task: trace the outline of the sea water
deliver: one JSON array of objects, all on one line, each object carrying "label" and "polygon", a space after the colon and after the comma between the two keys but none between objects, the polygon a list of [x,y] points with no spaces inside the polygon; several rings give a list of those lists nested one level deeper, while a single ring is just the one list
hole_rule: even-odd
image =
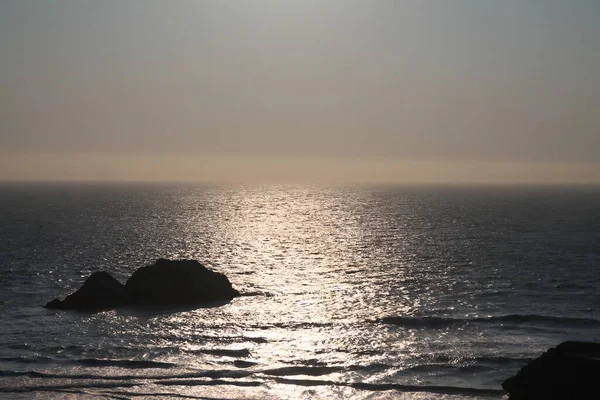
[{"label": "sea water", "polygon": [[[501,382],[547,348],[566,340],[600,340],[600,187],[408,186],[335,187],[280,185],[241,185],[219,186],[184,184],[7,183],[0,185],[0,397],[4,398],[148,398],[295,399],[299,398],[440,399],[502,398]],[[92,272],[105,269],[123,283],[136,269],[160,258],[196,259],[227,275],[235,288],[246,294],[225,305],[190,309],[123,308],[93,313],[43,309],[45,302],[75,292]]]}]

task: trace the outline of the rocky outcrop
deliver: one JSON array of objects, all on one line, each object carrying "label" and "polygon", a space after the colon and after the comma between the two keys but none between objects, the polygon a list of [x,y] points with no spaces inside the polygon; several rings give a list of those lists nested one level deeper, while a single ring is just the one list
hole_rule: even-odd
[{"label": "rocky outcrop", "polygon": [[125,286],[105,271],[97,271],[88,277],[81,288],[72,294],[66,297],[63,301],[56,299],[46,304],[46,308],[65,309],[100,309],[113,308],[128,303],[129,299]]},{"label": "rocky outcrop", "polygon": [[129,278],[126,284],[126,289],[135,304],[148,305],[183,305],[198,304],[211,301],[230,300],[239,295],[238,291],[232,288],[231,284],[225,275],[212,271],[197,261],[193,260],[179,260],[175,261],[163,259],[159,259],[155,264],[140,268]]},{"label": "rocky outcrop", "polygon": [[68,309],[91,310],[105,309],[128,305],[173,306],[193,306],[216,301],[229,301],[239,295],[225,275],[211,270],[195,260],[173,260],[159,259],[156,263],[138,269],[128,280],[125,286],[106,272],[102,271],[93,273],[79,290],[66,297],[64,301],[56,299],[46,304],[46,308],[61,309]]},{"label": "rocky outcrop", "polygon": [[549,400],[560,399],[585,399],[598,397],[598,378],[600,374],[600,343],[586,342],[573,342],[567,341],[549,350],[525,366],[514,376],[507,379],[502,385],[509,394],[509,399],[518,400],[545,399]]}]

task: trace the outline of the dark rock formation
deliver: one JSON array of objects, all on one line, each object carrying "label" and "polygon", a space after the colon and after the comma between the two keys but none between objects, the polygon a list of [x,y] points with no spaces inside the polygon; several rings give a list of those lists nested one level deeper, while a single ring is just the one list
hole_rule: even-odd
[{"label": "dark rock formation", "polygon": [[140,268],[129,278],[126,284],[126,289],[135,304],[148,305],[187,305],[200,304],[206,302],[224,300],[228,301],[239,295],[238,291],[232,288],[231,284],[225,275],[210,270],[196,260],[173,260],[159,259],[155,264]]},{"label": "dark rock formation", "polygon": [[66,297],[64,301],[56,299],[46,304],[46,308],[63,309],[98,310],[133,304],[138,305],[167,306],[195,306],[203,303],[217,301],[229,301],[240,294],[234,289],[226,276],[208,269],[198,261],[192,260],[172,260],[160,259],[154,264],[140,268],[128,279],[126,285],[122,284],[106,272],[95,272],[89,277],[78,291]]},{"label": "dark rock formation", "polygon": [[56,299],[46,304],[46,308],[61,309],[87,309],[91,310],[100,309],[113,308],[129,302],[129,298],[124,285],[118,281],[108,273],[104,271],[98,271],[89,276],[81,288],[74,293],[66,297],[64,301]]},{"label": "dark rock formation", "polygon": [[509,394],[509,399],[516,400],[545,399],[549,400],[560,399],[579,399],[596,398],[598,389],[598,377],[600,377],[600,343],[586,342],[572,342],[568,341],[550,349],[539,357],[525,366],[514,376],[507,379],[502,385]]}]

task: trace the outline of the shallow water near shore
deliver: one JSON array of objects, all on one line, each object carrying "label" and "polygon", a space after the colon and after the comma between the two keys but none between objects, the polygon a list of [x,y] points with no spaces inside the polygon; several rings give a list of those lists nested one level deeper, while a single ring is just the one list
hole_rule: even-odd
[{"label": "shallow water near shore", "polygon": [[[501,382],[547,348],[566,340],[600,340],[600,189],[596,187],[334,187],[278,185],[216,186],[185,184],[0,184],[0,311],[0,398],[155,398],[280,399],[284,398],[435,399],[502,398]],[[106,270],[123,283],[136,269],[160,258],[193,258],[228,276],[236,289],[256,295],[239,297],[224,305],[194,309],[123,308],[95,313],[56,311],[40,307],[48,301],[74,292],[93,271]]]}]

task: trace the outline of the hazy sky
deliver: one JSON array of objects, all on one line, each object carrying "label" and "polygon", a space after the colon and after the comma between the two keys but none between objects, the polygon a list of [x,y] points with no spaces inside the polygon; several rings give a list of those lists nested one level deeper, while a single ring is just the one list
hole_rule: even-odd
[{"label": "hazy sky", "polygon": [[508,181],[515,180],[600,182],[600,0],[257,0],[253,1],[147,0],[0,0],[0,179],[178,179],[225,180],[245,179],[251,169],[256,176],[278,170],[302,171],[311,165],[315,175],[362,176],[361,181]]}]

